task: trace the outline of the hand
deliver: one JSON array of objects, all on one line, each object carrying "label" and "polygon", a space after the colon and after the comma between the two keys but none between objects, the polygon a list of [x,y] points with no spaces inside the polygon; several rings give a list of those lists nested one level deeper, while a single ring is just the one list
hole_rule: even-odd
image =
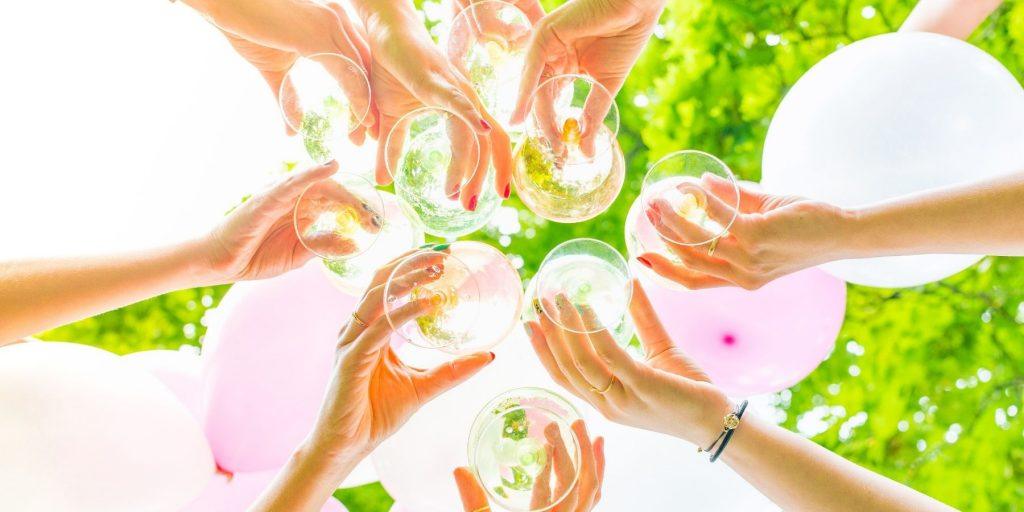
[{"label": "hand", "polygon": [[593,145],[593,137],[599,132],[591,127],[600,126],[618,92],[653,31],[664,5],[663,0],[573,0],[548,13],[536,26],[528,52],[516,108],[511,121],[516,124],[524,122],[531,107],[530,98],[542,81],[556,75],[571,73],[584,73],[592,77],[610,92],[611,97],[590,96],[587,101],[581,124],[583,129],[581,144],[585,151]]},{"label": "hand", "polygon": [[[555,304],[545,304],[538,322],[528,322],[526,328],[533,346],[543,365],[557,383],[581,399],[590,403],[606,417],[619,423],[675,436],[701,446],[707,446],[720,431],[722,419],[731,409],[728,399],[723,392],[711,384],[706,374],[674,344],[660,322],[639,282],[634,281],[630,312],[647,356],[644,362],[634,360],[613,338],[607,330],[597,328],[596,316],[589,307],[574,308],[563,294],[556,297]],[[545,310],[557,315],[560,323],[573,329],[562,329],[545,314]]]},{"label": "hand", "polygon": [[[510,192],[511,166],[511,141],[499,124],[483,107],[473,88],[451,65],[435,45],[409,2],[379,2],[363,10],[366,35],[372,55],[371,85],[380,114],[379,137],[385,141],[399,119],[408,112],[424,106],[439,107],[451,112],[469,124],[455,123],[451,126],[451,137],[455,146],[445,190],[449,198],[459,197],[464,208],[475,211],[491,162],[495,169],[495,188],[501,196],[507,198]],[[393,181],[388,169],[396,167],[399,155],[396,150],[388,154],[386,144],[381,143],[378,149],[376,176],[378,184],[384,185]],[[406,134],[400,129],[396,133],[392,146],[399,147]]]},{"label": "hand", "polygon": [[[350,59],[366,70],[369,59],[369,49],[353,27],[341,6],[333,3],[325,5],[309,0],[186,0],[222,31],[236,51],[259,71],[280,103],[282,93],[293,96],[296,92],[285,79],[287,72],[299,57],[323,53],[339,54]],[[369,110],[369,114],[362,120],[362,127],[350,135],[355,143],[361,143],[366,129],[374,127],[377,116],[370,98],[365,96],[365,84],[339,73],[334,74],[339,77],[339,85],[344,89],[358,114]],[[294,110],[287,113],[290,118],[301,119],[301,112]],[[297,106],[299,103],[286,97],[283,104]],[[286,122],[286,131],[291,135],[294,131]]]},{"label": "hand", "polygon": [[[293,214],[298,198],[306,191],[327,201],[350,205],[359,214],[359,221],[367,231],[378,232],[383,221],[379,214],[372,211],[335,181],[327,179],[339,169],[337,162],[332,161],[291,175],[264,192],[249,199],[233,211],[200,242],[201,260],[210,274],[209,282],[220,283],[269,278],[301,266],[314,256],[299,241],[294,224]],[[335,240],[321,240],[322,244],[335,243]],[[344,248],[331,248],[336,251],[344,252]]]},{"label": "hand", "polygon": [[[839,245],[849,212],[835,206],[794,196],[774,196],[744,186],[740,187],[739,212],[734,212],[730,204],[736,205],[735,189],[729,181],[709,173],[702,178],[702,186],[707,193],[707,215],[724,227],[735,216],[727,234],[718,239],[713,255],[709,255],[707,245],[691,246],[673,243],[663,237],[665,244],[681,263],[666,255],[650,252],[639,255],[637,260],[660,275],[692,289],[726,286],[739,286],[746,289],[756,289],[781,276],[842,257]],[[648,206],[645,211],[655,228],[666,237],[676,240],[707,240],[713,236],[682,218],[662,199]]]},{"label": "hand", "polygon": [[[306,444],[312,447],[311,452],[320,453],[336,464],[343,465],[362,458],[401,427],[413,413],[436,396],[471,377],[494,359],[494,353],[482,352],[461,357],[429,370],[413,368],[400,361],[389,345],[393,327],[403,324],[431,311],[438,306],[435,298],[423,298],[409,302],[391,313],[391,322],[383,313],[385,285],[393,270],[408,255],[404,255],[378,270],[349,324],[341,332],[334,375],[314,430]],[[444,272],[442,255],[434,255],[417,260],[408,273],[393,280],[389,293],[399,296],[407,295],[416,285],[438,279]]]},{"label": "hand", "polygon": [[[582,420],[578,420],[571,425],[580,443],[580,472],[578,482],[565,499],[550,509],[551,512],[589,512],[596,506],[600,499],[605,467],[604,450],[604,440],[601,436],[592,441]],[[575,478],[570,460],[570,456],[556,425],[550,425],[546,431],[548,456],[545,464],[537,478],[531,508],[542,509],[551,502],[551,495],[561,495],[565,493],[567,485],[571,485]],[[479,512],[490,511],[490,506],[484,489],[472,471],[466,467],[460,467],[453,472],[462,500],[465,512]],[[551,476],[556,477],[552,492]]]}]

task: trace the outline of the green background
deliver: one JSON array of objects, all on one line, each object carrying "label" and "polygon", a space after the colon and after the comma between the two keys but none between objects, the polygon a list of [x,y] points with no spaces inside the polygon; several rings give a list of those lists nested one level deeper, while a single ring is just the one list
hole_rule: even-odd
[{"label": "green background", "polygon": [[[987,258],[978,265],[944,281],[915,289],[889,290],[850,286],[846,322],[831,356],[803,382],[776,395],[781,425],[799,432],[843,456],[959,508],[976,511],[1024,509],[1024,437],[1020,413],[1024,374],[1024,264],[1021,259]],[[548,223],[526,211],[514,198],[505,204],[518,209],[518,222],[503,222],[472,237],[503,246],[529,277],[547,251],[565,239],[584,236],[606,240],[624,251],[622,225],[648,161],[677,149],[694,148],[720,155],[742,179],[758,181],[762,146],[769,121],[782,96],[806,69],[841,45],[898,28],[912,6],[912,1],[672,0],[655,35],[618,98],[622,123],[620,138],[630,172],[619,200],[604,214],[588,222],[570,225]],[[44,339],[86,342],[118,353],[201,344],[205,331],[204,314],[222,298],[226,287],[178,291],[47,332]],[[978,29],[970,40],[996,57],[1020,79],[1024,66],[1024,2],[1009,2]],[[337,492],[352,512],[385,512],[392,502],[378,484]],[[545,1],[549,9],[561,2]]]}]

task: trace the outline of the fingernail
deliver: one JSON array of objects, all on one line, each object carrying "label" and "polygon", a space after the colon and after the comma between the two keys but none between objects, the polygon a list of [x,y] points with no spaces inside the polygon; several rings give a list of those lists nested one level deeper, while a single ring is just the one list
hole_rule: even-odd
[{"label": "fingernail", "polygon": [[444,244],[439,244],[434,246],[432,250],[440,252],[449,248],[451,244],[449,243],[442,243]]},{"label": "fingernail", "polygon": [[436,245],[435,244],[431,242],[432,243],[426,243],[420,246],[419,245],[419,249],[432,248]]},{"label": "fingernail", "polygon": [[447,197],[451,200],[454,200],[458,198],[460,191],[460,187],[456,186],[453,191],[450,192]]},{"label": "fingernail", "polygon": [[489,352],[490,357],[490,361],[493,361],[496,357],[495,353],[493,352]]},{"label": "fingernail", "polygon": [[648,268],[652,268],[652,264],[646,259],[642,257],[637,257],[636,259],[642,264]]},{"label": "fingernail", "polygon": [[383,222],[382,218],[378,215],[374,214],[371,221],[374,225],[374,226],[378,228],[382,227],[383,223]]},{"label": "fingernail", "polygon": [[360,201],[360,204],[363,209],[368,212],[372,212],[372,210],[371,208],[366,202]]},{"label": "fingernail", "polygon": [[478,200],[477,196],[474,196],[470,199],[468,209],[470,211],[475,211],[477,206],[477,202]]},{"label": "fingernail", "polygon": [[560,294],[556,296],[556,302],[558,306],[563,307],[569,307],[570,303],[567,298],[564,294]]},{"label": "fingernail", "polygon": [[503,195],[505,199],[509,199],[511,190],[511,185],[507,184],[504,191]]},{"label": "fingernail", "polygon": [[485,120],[480,118],[479,122],[481,126],[484,130],[491,130],[491,125]]},{"label": "fingernail", "polygon": [[529,323],[524,323],[523,326],[525,331],[528,336],[532,338],[533,334],[533,330]]},{"label": "fingernail", "polygon": [[654,211],[650,209],[646,209],[648,210],[645,210],[646,215],[652,225],[657,223],[656,219],[656,215]]}]

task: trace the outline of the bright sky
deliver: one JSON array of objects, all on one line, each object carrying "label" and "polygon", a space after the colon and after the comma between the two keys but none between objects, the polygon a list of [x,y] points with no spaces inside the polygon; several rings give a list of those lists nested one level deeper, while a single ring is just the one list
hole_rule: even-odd
[{"label": "bright sky", "polygon": [[[18,2],[0,17],[0,42],[4,64],[0,92],[0,258],[22,255],[52,255],[97,252],[169,242],[210,227],[244,195],[268,184],[283,160],[298,159],[302,149],[296,140],[287,138],[270,90],[255,71],[238,57],[217,30],[183,4],[159,0],[115,0],[108,2]],[[372,146],[359,158],[338,158],[342,162],[372,162]]]}]

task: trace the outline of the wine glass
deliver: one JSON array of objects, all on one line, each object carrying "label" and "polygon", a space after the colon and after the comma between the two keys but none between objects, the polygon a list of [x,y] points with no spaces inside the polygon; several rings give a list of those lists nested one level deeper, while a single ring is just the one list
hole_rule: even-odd
[{"label": "wine glass", "polygon": [[279,104],[283,117],[290,128],[301,135],[306,152],[316,163],[325,163],[343,154],[355,144],[350,139],[369,113],[370,107],[370,86],[367,76],[358,64],[344,56],[331,53],[319,53],[297,59],[288,71],[280,87]]},{"label": "wine glass", "polygon": [[398,156],[395,164],[388,158],[388,170],[394,182],[395,190],[404,211],[427,233],[444,238],[455,238],[472,232],[487,224],[502,201],[494,189],[494,174],[487,171],[475,210],[470,211],[463,207],[457,194],[449,195],[450,183],[464,184],[474,176],[481,154],[479,144],[471,125],[459,116],[446,110],[433,107],[422,107],[406,114],[398,120],[387,137],[385,149],[388,155]]},{"label": "wine glass", "polygon": [[519,198],[535,213],[549,220],[567,223],[580,222],[593,218],[607,209],[620,193],[625,174],[624,158],[616,138],[619,126],[618,111],[611,93],[592,78],[581,75],[560,75],[544,80],[531,95],[531,111],[523,138],[516,146],[513,156],[513,178]]},{"label": "wine glass", "polygon": [[[691,246],[709,245],[728,233],[739,209],[739,191],[736,178],[727,165],[713,155],[698,150],[684,150],[671,153],[654,163],[644,178],[640,196],[635,200],[628,213],[625,225],[627,250],[632,262],[637,256],[646,252],[656,252],[682,265],[682,260],[670,249],[668,244]],[[666,230],[658,231],[645,213],[645,208],[655,204],[674,212],[693,226],[687,238]],[[732,213],[727,222],[720,223],[708,216],[707,209],[708,194],[707,185],[708,175],[716,176],[728,191],[727,195],[721,194],[714,196],[731,208]],[[646,267],[634,265],[639,271],[654,279],[662,285],[674,289],[685,289],[682,285],[661,277]]]},{"label": "wine glass", "polygon": [[[590,334],[606,329],[621,347],[625,347],[633,356],[642,356],[642,351],[633,340],[633,330],[629,315],[629,305],[632,295],[632,280],[629,266],[618,251],[603,241],[585,238],[568,240],[557,246],[548,253],[528,286],[526,295],[533,305],[524,312],[524,319],[535,321],[543,314],[558,326],[569,331]],[[582,328],[562,321],[556,305],[560,295],[579,311],[588,308],[593,312],[593,319]]]},{"label": "wine glass", "polygon": [[[508,512],[537,512],[549,510],[563,501],[570,493],[578,480],[580,471],[580,444],[570,425],[581,417],[578,412],[565,398],[543,388],[524,387],[506,391],[488,402],[475,419],[470,431],[468,451],[470,465],[492,502]],[[572,468],[572,481],[559,481],[559,473],[551,470],[554,463]],[[553,461],[554,453],[567,453],[567,460]]]},{"label": "wine glass", "polygon": [[526,50],[533,28],[529,18],[516,6],[500,0],[484,0],[471,3],[455,16],[450,27],[446,48],[448,59],[469,80],[487,110],[507,128],[514,110],[526,57]]},{"label": "wine glass", "polygon": [[[442,251],[427,249],[411,254],[395,267],[385,285],[385,315],[395,333],[405,341],[419,347],[437,349],[447,353],[460,355],[489,349],[504,340],[517,323],[523,304],[522,284],[518,273],[504,254],[487,244],[473,241],[457,241]],[[420,316],[413,321],[400,324],[394,318],[395,312],[405,304],[419,299],[429,299],[432,308],[428,313]]]},{"label": "wine glass", "polygon": [[293,225],[300,243],[308,250],[322,259],[334,262],[350,260],[368,251],[378,239],[384,227],[384,204],[381,196],[372,183],[362,176],[348,173],[337,173],[329,178],[309,185],[298,198],[293,213]]},{"label": "wine glass", "polygon": [[369,285],[380,262],[389,261],[412,249],[422,246],[425,240],[424,233],[413,224],[402,212],[397,199],[394,195],[384,191],[378,191],[383,203],[383,226],[376,242],[363,253],[348,259],[326,259],[322,260],[329,281],[337,288],[347,294],[359,297]]}]

